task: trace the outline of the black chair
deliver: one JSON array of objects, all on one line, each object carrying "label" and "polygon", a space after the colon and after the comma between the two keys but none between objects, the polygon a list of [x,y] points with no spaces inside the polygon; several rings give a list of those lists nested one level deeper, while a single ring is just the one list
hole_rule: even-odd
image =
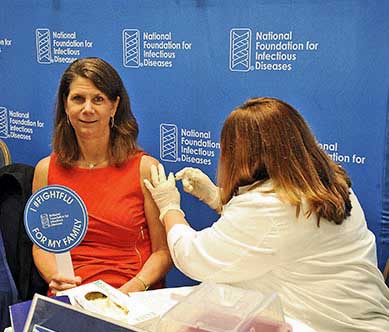
[{"label": "black chair", "polygon": [[4,141],[0,139],[0,167],[2,167],[11,164],[11,156],[8,147]]},{"label": "black chair", "polygon": [[23,217],[24,213],[24,206],[31,195],[34,167],[24,164],[20,164],[16,163],[0,167],[0,331],[3,331],[5,326],[10,326],[9,317],[8,306],[18,302],[26,301],[32,299],[33,295],[37,293],[45,295],[47,292],[47,285],[40,275],[34,264],[32,254],[32,243],[27,234],[24,227]]},{"label": "black chair", "polygon": [[3,331],[6,327],[10,326],[9,310],[8,306],[17,302],[18,300],[18,294],[16,286],[11,272],[6,258],[6,254],[3,239],[0,231],[0,331]]}]

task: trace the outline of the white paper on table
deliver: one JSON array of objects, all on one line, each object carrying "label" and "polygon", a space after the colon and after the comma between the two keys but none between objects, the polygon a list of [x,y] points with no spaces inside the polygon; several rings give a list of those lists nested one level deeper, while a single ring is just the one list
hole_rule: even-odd
[{"label": "white paper on table", "polygon": [[141,292],[129,293],[128,304],[128,308],[140,308],[138,316],[131,313],[128,317],[128,323],[150,331],[154,331],[156,325],[163,314],[164,314],[181,300],[185,296],[191,293],[196,286],[189,286],[187,287],[167,288],[155,290],[150,290],[146,292]]},{"label": "white paper on table", "polygon": [[[129,293],[127,296],[111,286],[101,281],[95,282],[70,289],[61,293],[69,296],[71,303],[82,307],[87,310],[97,312],[103,315],[108,313],[101,312],[105,307],[99,308],[97,302],[93,308],[93,303],[89,303],[84,300],[84,296],[87,292],[94,291],[101,291],[115,302],[128,308],[128,314],[124,317],[116,317],[130,325],[138,327],[151,332],[155,332],[157,324],[162,316],[166,313],[184,297],[190,294],[197,286],[193,286],[172,288],[167,288],[142,292]],[[294,332],[317,332],[305,324],[295,319],[285,316],[285,321],[292,326]]]},{"label": "white paper on table", "polygon": [[[110,317],[133,326],[145,329],[151,331],[162,315],[168,311],[172,307],[179,302],[182,297],[187,295],[197,286],[189,287],[168,288],[155,290],[150,290],[146,292],[139,292],[129,293],[128,296],[103,281],[99,280],[94,282],[60,292],[56,295],[67,295],[72,305],[78,306],[86,310]],[[127,308],[127,314],[125,315],[118,310],[111,310],[113,306],[109,306],[103,301],[88,301],[85,297],[86,294],[92,292],[100,292],[107,296],[110,302],[118,304],[121,307]]]}]

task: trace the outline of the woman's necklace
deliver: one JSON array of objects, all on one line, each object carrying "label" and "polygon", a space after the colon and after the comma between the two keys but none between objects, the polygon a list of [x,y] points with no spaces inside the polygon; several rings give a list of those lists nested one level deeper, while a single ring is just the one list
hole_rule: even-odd
[{"label": "woman's necklace", "polygon": [[85,161],[85,164],[87,168],[92,169],[107,162],[107,159],[105,159],[99,162],[94,163]]},{"label": "woman's necklace", "polygon": [[87,167],[90,169],[92,169],[99,165],[101,163],[87,163]]}]

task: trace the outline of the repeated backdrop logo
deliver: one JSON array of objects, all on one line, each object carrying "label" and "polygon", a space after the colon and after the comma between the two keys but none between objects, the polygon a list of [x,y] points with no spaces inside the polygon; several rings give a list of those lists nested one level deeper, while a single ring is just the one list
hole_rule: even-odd
[{"label": "repeated backdrop logo", "polygon": [[[36,59],[39,64],[70,63],[82,56],[83,50],[94,48],[94,42],[86,39],[79,39],[76,31],[65,32],[63,31],[52,31],[47,28],[35,28],[36,52]],[[27,141],[31,141],[35,132],[44,128],[45,124],[44,121],[32,118],[31,113],[21,110],[16,110],[11,107],[0,106],[0,138],[7,138]],[[0,40],[0,46],[5,46],[9,47],[12,43],[12,40],[5,38]]]},{"label": "repeated backdrop logo", "polygon": [[148,32],[146,31],[142,32],[138,29],[125,29],[122,31],[123,53],[123,66],[127,68],[139,68],[143,67],[166,68],[170,68],[174,67],[175,61],[182,53],[192,51],[192,42],[184,40],[176,40],[172,32]]},{"label": "repeated backdrop logo", "polygon": [[[313,56],[319,49],[319,42],[304,39],[296,35],[292,30],[280,32],[266,31],[254,31],[250,28],[232,28],[230,31],[230,42],[229,67],[230,71],[235,72],[272,71],[291,71],[295,69],[300,58],[301,57]],[[341,164],[350,164],[363,165],[367,163],[367,158],[354,152],[348,153],[341,152],[340,145],[337,141],[328,143],[319,143],[319,145],[330,157],[334,161]]]},{"label": "repeated backdrop logo", "polygon": [[47,28],[38,28],[35,30],[36,48],[37,62],[41,64],[64,63],[70,63],[83,56],[82,54],[84,49],[92,49],[94,46],[94,41],[86,39],[80,39],[76,31],[65,32],[63,31],[52,31]]},{"label": "repeated backdrop logo", "polygon": [[309,52],[308,55],[312,55],[319,50],[319,43],[314,41],[297,39],[293,31],[278,32],[268,31],[255,31],[255,33],[249,28],[234,28],[230,30],[230,47],[229,70],[238,72],[261,71],[293,71],[299,58],[303,52]]},{"label": "repeated backdrop logo", "polygon": [[215,160],[218,150],[220,150],[220,143],[212,140],[212,136],[211,131],[202,131],[186,128],[179,128],[174,124],[160,124],[160,159],[169,162],[186,162],[191,164],[204,165],[212,165]]},{"label": "repeated backdrop logo", "polygon": [[[213,140],[211,131],[201,131],[191,128],[178,128],[176,124],[171,124],[162,123],[160,126],[160,159],[169,162],[185,162],[190,164],[203,165],[211,165],[216,162],[215,158],[220,150],[220,143]],[[367,157],[354,152],[346,153],[342,152],[340,148],[340,142],[321,142],[317,144],[326,152],[333,161],[340,164],[354,164],[361,166],[367,164]]]},{"label": "repeated backdrop logo", "polygon": [[27,141],[31,141],[34,133],[37,130],[41,130],[46,125],[43,121],[31,119],[31,115],[30,112],[25,112],[8,109],[4,106],[0,106],[0,138],[10,138]]}]

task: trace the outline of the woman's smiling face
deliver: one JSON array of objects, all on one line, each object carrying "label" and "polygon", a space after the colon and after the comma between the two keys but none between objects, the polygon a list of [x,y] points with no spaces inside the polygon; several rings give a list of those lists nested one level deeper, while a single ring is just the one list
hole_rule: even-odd
[{"label": "woman's smiling face", "polygon": [[73,127],[78,138],[103,137],[109,136],[110,128],[110,118],[114,116],[119,102],[119,96],[115,102],[109,100],[108,96],[98,89],[91,80],[79,76],[73,80],[69,87],[69,93],[65,101],[65,110],[72,126]]}]

